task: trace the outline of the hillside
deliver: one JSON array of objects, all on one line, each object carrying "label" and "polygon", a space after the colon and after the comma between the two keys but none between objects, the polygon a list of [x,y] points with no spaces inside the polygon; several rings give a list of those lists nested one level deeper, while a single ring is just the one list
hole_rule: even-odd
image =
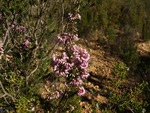
[{"label": "hillside", "polygon": [[150,56],[150,0],[78,0],[0,0],[0,112],[31,113],[114,113],[150,113],[150,108]]}]

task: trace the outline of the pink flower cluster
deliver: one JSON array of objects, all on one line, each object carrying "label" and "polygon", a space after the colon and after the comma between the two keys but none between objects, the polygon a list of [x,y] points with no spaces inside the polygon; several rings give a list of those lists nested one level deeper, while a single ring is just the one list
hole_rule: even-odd
[{"label": "pink flower cluster", "polygon": [[18,26],[16,29],[20,34],[25,33],[26,29],[24,26]]},{"label": "pink flower cluster", "polygon": [[[86,78],[90,75],[89,74],[87,70],[88,66],[88,62],[90,58],[90,56],[86,50],[78,47],[79,46],[75,45],[73,46],[68,47],[68,54],[65,53],[67,52],[62,52],[64,53],[60,56],[59,56],[56,54],[55,53],[52,57],[52,63],[53,69],[56,74],[60,76],[69,77],[73,79],[70,79],[70,83],[69,83],[70,85],[81,86],[83,81],[81,80]],[[82,93],[81,95],[83,95]]]},{"label": "pink flower cluster", "polygon": [[85,92],[85,90],[83,86],[82,86],[78,88],[78,94],[77,92],[78,96],[84,96]]},{"label": "pink flower cluster", "polygon": [[57,36],[59,43],[61,43],[65,44],[72,41],[73,39],[77,39],[78,41],[78,34],[73,35],[69,33],[64,33],[60,34],[59,36]]},{"label": "pink flower cluster", "polygon": [[10,21],[8,24],[10,27],[11,25],[11,29],[16,31],[21,34],[25,33],[26,29],[24,26],[18,26],[16,22],[13,23],[13,25]]},{"label": "pink flower cluster", "polygon": [[74,56],[74,60],[73,61],[76,66],[78,66],[78,70],[82,71],[81,76],[80,74],[81,79],[84,79],[88,77],[89,75],[89,73],[87,71],[88,66],[88,62],[90,58],[90,56],[86,50],[78,47],[79,46],[75,45],[71,48],[70,49],[71,51]]},{"label": "pink flower cluster", "polygon": [[60,56],[59,56],[55,54],[52,56],[52,64],[54,72],[60,76],[68,77],[69,72],[72,68],[74,65],[73,63],[68,62],[69,58],[64,51],[63,54]]},{"label": "pink flower cluster", "polygon": [[[73,86],[77,87],[78,91],[77,93],[79,96],[83,96],[85,94],[85,90],[83,86],[82,87],[83,79],[84,79],[88,78],[89,74],[87,70],[88,66],[88,62],[90,58],[90,56],[86,50],[81,48],[80,48],[72,42],[74,38],[75,39],[78,39],[78,35],[77,34],[73,35],[75,34],[65,33],[63,33],[58,36],[57,36],[59,43],[61,43],[65,45],[66,52],[63,52],[62,55],[58,56],[60,55],[54,54],[52,57],[52,64],[54,72],[59,76],[61,76],[66,77],[68,81],[66,82],[70,85],[68,86]],[[68,13],[69,17],[68,18],[71,23],[73,28],[73,33],[75,30],[76,32],[74,24],[75,26],[74,20],[79,19],[81,19],[81,16],[78,14],[72,15],[74,14]]]},{"label": "pink flower cluster", "polygon": [[52,100],[52,99],[56,99],[60,97],[60,94],[63,94],[63,91],[61,90],[57,90],[59,91],[56,91],[49,95],[47,95],[47,99]]},{"label": "pink flower cluster", "polygon": [[71,54],[70,56],[65,53],[67,52],[62,52],[64,53],[60,56],[59,56],[56,54],[55,53],[52,57],[52,64],[54,72],[60,76],[62,76],[66,77],[73,76],[74,78],[75,73],[79,73],[80,72],[80,78],[79,77],[78,80],[73,80],[71,84],[75,84],[75,81],[77,82],[81,78],[82,79],[88,78],[89,74],[87,70],[88,66],[88,62],[90,58],[90,56],[86,50],[78,47],[79,46],[75,45],[74,46],[70,48],[69,46],[68,52]]},{"label": "pink flower cluster", "polygon": [[77,19],[81,20],[81,17],[79,13],[78,13],[74,15],[70,13],[67,14],[69,15],[68,18],[70,22],[72,22]]},{"label": "pink flower cluster", "polygon": [[78,86],[83,84],[81,83],[83,82],[81,78],[76,78],[78,79],[72,79],[72,82],[71,80],[70,84]]},{"label": "pink flower cluster", "polygon": [[10,25],[12,30],[17,32],[18,34],[19,32],[18,39],[20,37],[24,37],[23,41],[22,39],[21,47],[19,48],[25,49],[31,46],[31,42],[28,40],[32,37],[30,36],[26,34],[25,35],[26,29],[24,26],[18,26],[16,22],[15,23],[11,25],[11,22],[9,22],[9,26]]},{"label": "pink flower cluster", "polygon": [[75,107],[70,105],[71,109],[71,111],[74,111],[75,109]]},{"label": "pink flower cluster", "polygon": [[22,43],[25,47],[29,47],[31,45],[31,41],[30,43],[28,39],[25,39],[23,43]]}]

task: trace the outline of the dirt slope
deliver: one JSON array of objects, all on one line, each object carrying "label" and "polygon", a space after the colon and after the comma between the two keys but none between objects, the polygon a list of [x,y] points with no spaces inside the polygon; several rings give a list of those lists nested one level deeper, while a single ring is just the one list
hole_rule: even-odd
[{"label": "dirt slope", "polygon": [[[105,51],[104,50],[97,41],[89,41],[81,39],[78,41],[78,45],[83,48],[87,49],[87,50],[91,56],[89,64],[89,66],[88,70],[90,74],[90,76],[85,84],[86,91],[86,95],[84,96],[82,102],[81,100],[80,104],[82,107],[82,113],[92,113],[93,111],[92,106],[93,102],[100,102],[102,104],[107,104],[108,101],[106,97],[100,94],[101,90],[103,90],[103,87],[107,87],[107,80],[112,78],[110,76],[113,66],[116,62],[119,62],[119,58],[112,56]],[[100,113],[101,112],[100,109],[98,109],[96,110]]]}]

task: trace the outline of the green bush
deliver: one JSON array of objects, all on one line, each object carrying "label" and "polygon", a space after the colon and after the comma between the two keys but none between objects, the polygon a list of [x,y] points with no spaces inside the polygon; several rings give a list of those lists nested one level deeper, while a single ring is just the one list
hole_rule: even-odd
[{"label": "green bush", "polygon": [[[64,93],[64,100],[57,99],[53,101],[48,101],[45,99],[43,104],[43,99],[41,96],[40,88],[46,78],[50,80],[49,89],[51,89],[53,83],[59,82],[59,78],[55,76],[55,74],[51,72],[51,56],[54,49],[57,45],[56,36],[57,35],[62,32],[65,32],[70,29],[68,25],[67,19],[68,13],[78,9],[78,4],[73,1],[68,0],[64,2],[64,1],[36,0],[29,0],[31,1],[26,0],[22,1],[23,0],[16,0],[12,1],[8,0],[2,0],[0,3],[0,36],[3,38],[0,38],[0,105],[4,107],[12,107],[14,112],[20,113],[35,112],[39,110],[45,110],[45,112],[54,112],[58,109],[62,109],[63,112],[65,112],[73,107],[75,108],[72,112],[80,112],[81,110],[79,103],[80,97],[74,95],[74,93],[70,93],[73,95],[68,95],[68,93]],[[58,107],[58,103],[61,105]],[[42,104],[47,106],[42,106]],[[54,105],[50,107],[50,105]]]},{"label": "green bush", "polygon": [[137,69],[137,65],[140,63],[140,59],[138,54],[136,50],[136,46],[135,48],[133,44],[132,46],[132,41],[131,41],[127,39],[126,38],[123,44],[119,46],[119,50],[120,56],[132,72],[133,72]]},{"label": "green bush", "polygon": [[114,79],[111,79],[113,80],[109,82],[109,100],[108,104],[109,103],[107,107],[108,111],[106,109],[102,111],[105,113],[107,111],[108,113],[114,111],[120,113],[125,113],[130,111],[131,112],[141,113],[142,112],[146,113],[146,111],[149,106],[147,94],[150,90],[149,91],[149,86],[148,82],[144,82],[144,80],[141,84],[137,84],[137,86],[128,86],[128,87],[125,85],[127,80],[127,68],[125,64],[123,63],[121,63],[115,66],[112,74]]}]

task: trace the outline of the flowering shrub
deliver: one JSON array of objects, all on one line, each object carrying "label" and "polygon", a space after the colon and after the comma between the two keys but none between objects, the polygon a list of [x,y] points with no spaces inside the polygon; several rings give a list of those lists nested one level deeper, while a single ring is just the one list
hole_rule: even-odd
[{"label": "flowering shrub", "polygon": [[[71,25],[73,29],[75,29],[75,26],[73,27],[74,22],[72,18],[80,19],[79,14],[73,14],[69,20],[70,24],[65,24],[65,19],[63,19],[66,15],[61,15],[62,11],[60,7],[63,3],[60,1],[52,1],[48,0],[36,1],[24,1],[20,0],[7,2],[9,1],[2,0],[2,3],[0,9],[0,37],[1,35],[0,42],[0,106],[4,106],[4,108],[10,106],[12,107],[12,112],[36,112],[40,109],[44,110],[44,112],[54,112],[61,109],[65,112],[68,110],[74,111],[78,111],[80,107],[79,104],[80,96],[74,95],[78,90],[82,86],[83,80],[88,74],[85,64],[89,61],[84,61],[87,53],[83,52],[86,51],[78,47],[78,51],[73,49],[74,45],[73,39],[78,39],[78,35],[74,31],[69,33],[63,29],[64,25]],[[52,60],[50,56],[52,52],[57,45],[56,39],[52,38],[61,32],[65,32],[57,36],[59,42],[65,46],[65,52],[61,56],[57,55],[53,55]],[[48,87],[51,90],[46,90],[46,95],[41,91],[45,85],[43,85],[45,79],[49,79],[50,82]],[[63,83],[58,79],[62,77],[66,79],[64,85],[60,87],[54,84],[57,83]],[[51,72],[51,64],[53,65],[54,71],[58,76]],[[79,90],[78,95],[83,95],[84,92],[80,91]],[[69,9],[65,7],[65,12]],[[55,12],[56,16],[51,16]],[[59,8],[55,11],[53,10]],[[64,29],[68,29],[67,27]]]},{"label": "flowering shrub", "polygon": [[[62,33],[58,36],[57,36],[59,43],[63,44],[65,48],[65,52],[61,53],[63,54],[59,56],[60,55],[54,54],[52,57],[52,64],[54,72],[59,76],[65,77],[67,79],[67,83],[70,87],[72,86],[77,87],[78,93],[77,91],[78,96],[83,96],[85,94],[85,90],[83,86],[82,87],[83,79],[86,79],[89,75],[88,71],[87,70],[88,66],[88,62],[90,58],[90,56],[86,50],[78,47],[73,41],[74,39],[78,39],[78,35],[77,34],[63,33]],[[79,14],[75,15],[69,13],[69,21],[73,23],[75,19],[80,19],[80,18]]]}]

